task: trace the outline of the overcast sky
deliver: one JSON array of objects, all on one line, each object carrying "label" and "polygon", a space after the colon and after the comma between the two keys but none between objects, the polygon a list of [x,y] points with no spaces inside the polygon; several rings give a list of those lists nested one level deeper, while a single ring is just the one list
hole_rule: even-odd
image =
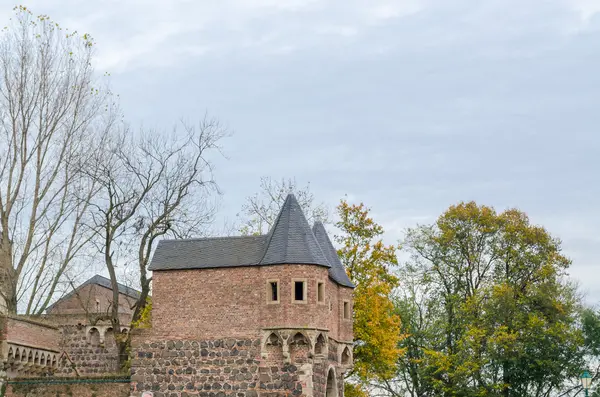
[{"label": "overcast sky", "polygon": [[[295,177],[300,184],[310,183],[316,199],[334,207],[344,194],[371,207],[376,220],[385,226],[389,242],[401,237],[404,228],[433,220],[450,205],[466,199],[493,206],[498,210],[516,206],[563,240],[566,253],[575,261],[570,273],[581,282],[591,304],[600,302],[600,204],[600,154],[600,0],[352,0],[340,1],[302,0],[122,0],[116,1],[36,0],[25,3],[36,13],[46,13],[66,27],[93,34],[97,43],[96,68],[111,73],[113,90],[120,94],[126,117],[135,125],[169,128],[179,119],[199,120],[207,110],[236,133],[224,143],[228,160],[218,160],[216,177],[224,193],[220,218],[233,218],[246,197],[257,191],[260,177]],[[0,0],[0,17],[6,20],[14,3]]]}]

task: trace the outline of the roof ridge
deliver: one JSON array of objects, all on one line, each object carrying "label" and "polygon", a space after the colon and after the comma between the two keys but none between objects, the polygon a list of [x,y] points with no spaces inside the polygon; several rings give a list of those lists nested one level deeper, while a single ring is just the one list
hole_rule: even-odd
[{"label": "roof ridge", "polygon": [[338,255],[336,250],[331,241],[323,223],[319,221],[316,221],[311,229],[328,262],[331,264],[329,271],[330,278],[340,285],[352,288],[356,288],[354,284],[347,275],[346,270]]},{"label": "roof ridge", "polygon": [[289,200],[296,197],[292,194],[294,193],[289,193],[286,198],[283,204],[275,221],[271,227],[267,235],[268,237],[264,249],[263,253],[258,263],[261,264],[265,258],[272,240],[275,231],[281,219],[285,206]]},{"label": "roof ridge", "polygon": [[267,236],[265,233],[260,235],[247,235],[225,236],[219,236],[201,237],[181,239],[163,239],[159,241],[174,242],[192,242],[196,241],[217,240],[233,239],[254,238],[263,238]]}]

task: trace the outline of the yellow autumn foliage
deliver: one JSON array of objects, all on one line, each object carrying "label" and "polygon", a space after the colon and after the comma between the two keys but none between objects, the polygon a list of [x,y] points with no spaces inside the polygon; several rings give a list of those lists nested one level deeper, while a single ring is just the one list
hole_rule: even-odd
[{"label": "yellow autumn foliage", "polygon": [[337,208],[340,220],[336,225],[343,233],[335,238],[341,246],[338,252],[350,279],[356,286],[354,293],[354,336],[356,343],[354,350],[354,374],[362,380],[383,380],[392,378],[396,371],[396,363],[402,351],[398,345],[403,337],[400,331],[400,318],[396,313],[390,295],[393,289],[398,286],[399,280],[392,272],[397,265],[396,251],[400,248],[394,245],[386,246],[381,239],[384,229],[369,217],[369,211],[363,204],[352,205],[343,200]]}]

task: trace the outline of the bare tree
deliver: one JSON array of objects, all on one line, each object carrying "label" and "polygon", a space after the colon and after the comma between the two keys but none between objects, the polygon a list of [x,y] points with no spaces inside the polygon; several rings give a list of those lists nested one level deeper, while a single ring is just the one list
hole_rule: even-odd
[{"label": "bare tree", "polygon": [[[136,135],[125,129],[119,134],[107,134],[99,145],[104,149],[98,151],[96,161],[90,163],[87,173],[100,186],[100,192],[91,203],[93,209],[92,226],[96,234],[93,241],[102,254],[111,280],[113,292],[111,320],[114,329],[121,329],[119,314],[119,295],[116,268],[129,263],[136,263],[140,282],[141,294],[135,305],[131,326],[138,320],[149,296],[151,279],[147,275],[147,267],[155,244],[164,236],[184,237],[202,234],[213,218],[212,192],[219,192],[212,175],[212,167],[209,158],[212,152],[219,152],[219,142],[227,133],[215,120],[205,119],[196,126],[184,124],[184,134],[175,131],[169,136],[151,131],[141,131]],[[119,361],[122,366],[127,357],[128,336],[121,335],[117,340],[119,348]]]},{"label": "bare tree", "polygon": [[275,221],[277,216],[286,197],[290,193],[294,193],[301,207],[309,222],[320,221],[324,223],[329,223],[329,211],[327,207],[324,203],[315,203],[313,194],[310,191],[310,183],[303,187],[299,187],[294,179],[283,179],[280,181],[274,180],[268,177],[262,177],[260,181],[260,188],[259,192],[247,198],[246,202],[243,204],[241,213],[238,215],[241,224],[238,228],[243,235],[258,235],[266,233],[271,227]]},{"label": "bare tree", "polygon": [[2,32],[0,39],[0,267],[2,280],[1,297],[8,311],[15,313],[18,307],[28,314],[40,314],[45,310],[70,265],[82,251],[91,235],[82,221],[88,209],[88,202],[95,193],[95,184],[81,175],[80,166],[86,159],[89,142],[97,131],[107,129],[105,114],[110,106],[110,92],[97,88],[92,67],[93,41],[89,35],[67,32],[43,15],[35,17],[23,6],[14,8],[16,15]]}]

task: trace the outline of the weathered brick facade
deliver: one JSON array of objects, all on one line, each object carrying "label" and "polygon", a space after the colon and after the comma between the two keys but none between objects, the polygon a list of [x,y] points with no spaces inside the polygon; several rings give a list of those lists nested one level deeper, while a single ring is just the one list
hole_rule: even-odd
[{"label": "weathered brick facade", "polygon": [[[258,394],[325,396],[328,371],[333,367],[339,396],[342,392],[343,374],[351,365],[352,320],[342,317],[342,304],[352,300],[352,290],[328,280],[327,268],[311,265],[276,265],[261,267],[154,272],[153,309],[153,329],[136,332],[133,336],[132,384],[137,396],[144,390],[155,391],[157,397],[196,396],[254,397]],[[295,303],[292,299],[291,280],[307,280],[307,303]],[[280,303],[268,303],[267,280],[278,280],[280,287]],[[317,282],[325,282],[325,298],[323,302],[317,302]],[[346,349],[346,358],[342,358],[342,349]]]},{"label": "weathered brick facade", "polygon": [[[326,329],[330,337],[340,341],[352,342],[352,320],[341,318],[343,301],[352,302],[352,289],[337,285],[328,278],[328,269],[320,266],[310,265],[273,265],[269,266],[192,270],[156,271],[153,275],[153,329],[157,337],[176,339],[192,338],[199,340],[221,337],[238,337],[255,338],[260,336],[263,329],[280,327]],[[292,280],[305,280],[307,288],[307,303],[293,303],[292,298]],[[279,281],[280,303],[267,303],[268,286],[267,281]],[[325,282],[325,300],[317,303],[316,282]]]},{"label": "weathered brick facade", "polygon": [[206,239],[160,242],[150,267],[153,272],[153,301],[152,328],[132,331],[132,395],[139,397],[145,391],[152,391],[156,397],[280,397],[284,396],[335,397],[343,395],[343,376],[352,366],[352,286],[321,224],[310,228],[294,197],[289,195],[270,233],[264,236]]},{"label": "weathered brick facade", "polygon": [[[100,385],[97,378],[81,384],[85,379],[119,371],[113,332],[129,332],[128,327],[114,331],[107,315],[113,302],[110,281],[97,275],[50,307],[43,320],[0,315],[1,358],[9,378],[26,378],[7,389],[8,396],[78,395],[83,397],[128,396],[138,397],[147,390],[157,397],[336,397],[343,396],[343,375],[352,368],[352,297],[354,285],[350,281],[322,224],[309,226],[295,198],[289,195],[270,233],[260,236],[160,241],[149,270],[153,271],[152,328],[134,329],[131,336],[131,384]],[[129,324],[137,292],[119,284],[121,324]],[[31,377],[44,377],[64,382],[60,386],[52,383],[27,385]]]}]

